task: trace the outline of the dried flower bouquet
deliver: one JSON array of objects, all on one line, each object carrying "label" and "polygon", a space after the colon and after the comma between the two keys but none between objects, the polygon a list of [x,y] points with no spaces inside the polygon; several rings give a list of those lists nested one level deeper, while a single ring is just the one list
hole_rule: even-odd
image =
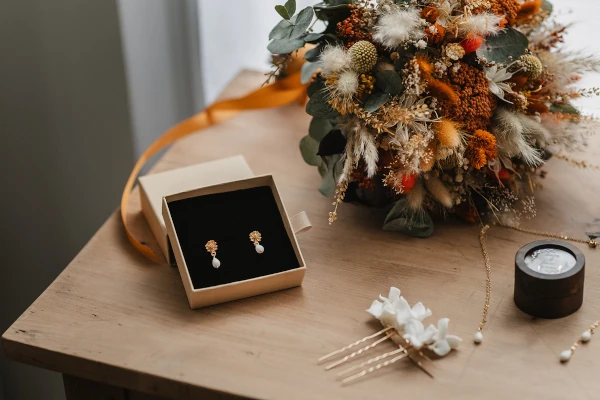
[{"label": "dried flower bouquet", "polygon": [[[273,76],[285,76],[288,60],[308,43],[314,46],[304,53],[302,80],[309,82],[307,111],[313,118],[307,136],[302,139],[300,146],[305,162],[318,167],[323,180],[319,191],[335,198],[330,224],[336,219],[338,205],[343,201],[353,201],[376,206],[393,205],[384,223],[384,229],[400,231],[416,236],[430,236],[433,231],[433,216],[451,214],[472,222],[492,218],[504,224],[516,224],[520,218],[535,215],[533,195],[543,174],[540,168],[555,152],[569,153],[584,147],[592,119],[582,115],[570,103],[574,97],[597,94],[597,89],[579,90],[573,86],[583,73],[600,71],[600,59],[565,50],[561,45],[565,28],[550,17],[552,6],[547,0],[329,0],[296,13],[295,0],[275,8],[284,19],[271,31],[269,49],[275,55]],[[316,21],[323,21],[324,32],[314,33]]]}]

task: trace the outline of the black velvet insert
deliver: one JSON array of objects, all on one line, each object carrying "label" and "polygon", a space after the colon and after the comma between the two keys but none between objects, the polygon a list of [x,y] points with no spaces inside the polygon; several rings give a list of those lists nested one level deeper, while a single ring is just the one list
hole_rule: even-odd
[{"label": "black velvet insert", "polygon": [[[284,224],[271,188],[267,186],[253,188],[202,196],[170,202],[168,205],[176,233],[195,289],[205,288],[255,278],[296,268],[300,266]],[[218,270],[212,267],[212,258],[205,248],[206,242],[212,239],[218,243],[217,257],[221,262],[221,266]],[[249,233],[256,230],[262,234],[261,244],[265,249],[264,254],[258,254],[249,238]]]}]

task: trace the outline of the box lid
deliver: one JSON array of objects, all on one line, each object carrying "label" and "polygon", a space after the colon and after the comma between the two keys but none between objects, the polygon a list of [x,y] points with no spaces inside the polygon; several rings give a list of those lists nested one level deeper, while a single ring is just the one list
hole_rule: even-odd
[{"label": "box lid", "polygon": [[151,229],[168,263],[172,265],[175,261],[172,257],[165,224],[162,213],[162,201],[163,197],[205,187],[255,177],[242,154],[235,156],[176,169],[140,177],[139,181],[142,210]]}]

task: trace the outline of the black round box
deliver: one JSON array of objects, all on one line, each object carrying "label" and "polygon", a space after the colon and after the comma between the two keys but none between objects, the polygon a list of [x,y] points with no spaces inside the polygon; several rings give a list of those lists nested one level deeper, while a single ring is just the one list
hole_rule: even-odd
[{"label": "black round box", "polygon": [[[515,260],[515,273],[514,300],[519,309],[528,314],[535,317],[551,319],[565,317],[575,312],[581,307],[583,300],[585,265],[585,258],[582,252],[571,244],[557,240],[538,240],[523,247],[517,252]],[[558,274],[544,274],[530,269],[525,263],[525,257],[531,251],[544,248],[553,248],[565,251],[573,255],[576,261],[575,266],[566,272]]]}]

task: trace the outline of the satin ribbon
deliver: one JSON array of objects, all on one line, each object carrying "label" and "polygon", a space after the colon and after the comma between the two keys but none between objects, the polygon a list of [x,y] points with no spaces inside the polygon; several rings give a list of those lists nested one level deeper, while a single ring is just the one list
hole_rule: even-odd
[{"label": "satin ribbon", "polygon": [[231,118],[244,111],[278,107],[304,100],[307,87],[300,82],[300,72],[294,72],[287,77],[265,86],[239,98],[220,101],[213,103],[210,107],[172,127],[147,148],[137,161],[127,181],[122,195],[120,212],[126,235],[130,243],[142,254],[153,261],[160,262],[161,258],[149,247],[143,244],[132,235],[127,219],[127,209],[130,195],[140,170],[152,156],[167,146],[186,136]]}]

